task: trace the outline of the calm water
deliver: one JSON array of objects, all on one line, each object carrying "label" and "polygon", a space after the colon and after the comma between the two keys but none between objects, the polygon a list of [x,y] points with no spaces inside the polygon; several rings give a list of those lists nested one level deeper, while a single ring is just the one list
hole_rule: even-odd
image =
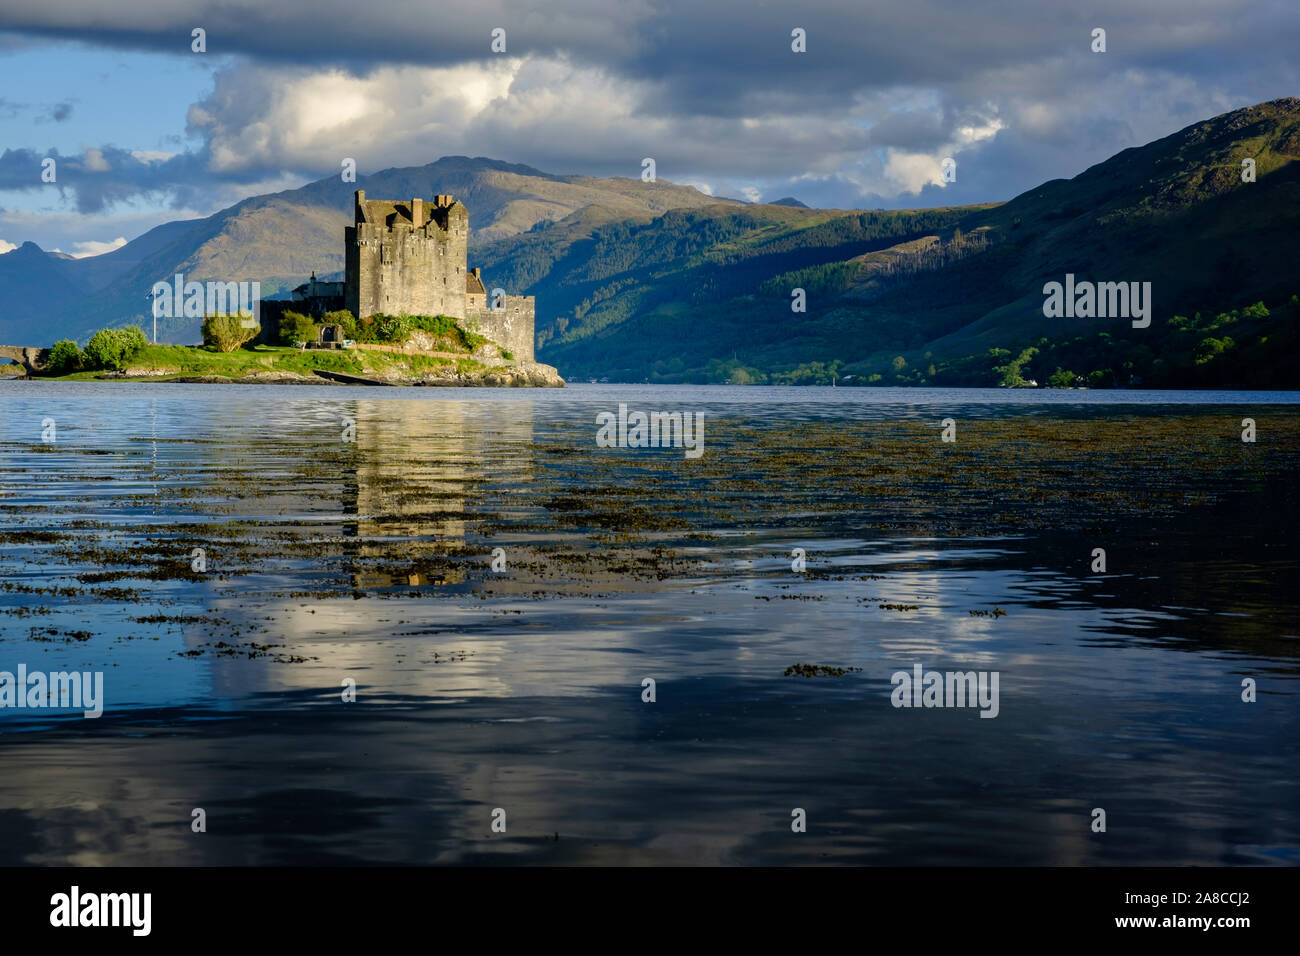
[{"label": "calm water", "polygon": [[[98,720],[67,709],[0,707],[0,864],[464,863],[1293,864],[1300,862],[1297,544],[1300,394],[1269,393],[758,388],[586,385],[539,391],[0,382],[0,670],[102,672],[105,704]],[[595,416],[623,402],[633,410],[705,413],[704,455],[689,460],[680,449],[597,448]],[[894,708],[891,675],[922,669],[999,674],[997,718],[973,708]],[[806,678],[785,673],[795,664],[841,669]],[[807,833],[791,832],[792,808],[807,811]],[[191,832],[192,809],[206,810],[207,833]],[[1094,807],[1107,811],[1106,833],[1091,832]],[[491,832],[494,808],[506,810],[507,832]],[[1245,417],[1256,421],[1257,442],[1240,441]],[[1242,702],[1242,679],[1256,681],[1256,702]],[[941,441],[942,419],[954,420],[956,442]],[[1094,548],[1106,550],[1106,571],[1092,571]],[[643,702],[643,678],[655,680],[655,702]]]}]

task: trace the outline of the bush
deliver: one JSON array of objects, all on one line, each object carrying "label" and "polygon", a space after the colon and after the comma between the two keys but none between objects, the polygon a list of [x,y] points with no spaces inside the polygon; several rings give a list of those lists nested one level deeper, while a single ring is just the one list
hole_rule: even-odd
[{"label": "bush", "polygon": [[128,326],[120,329],[104,329],[97,332],[90,338],[84,353],[84,362],[92,368],[122,371],[126,366],[127,362],[149,343],[145,335],[138,326]]},{"label": "bush", "polygon": [[231,352],[260,335],[260,326],[255,322],[245,325],[252,317],[247,313],[242,312],[235,315],[213,315],[205,317],[202,326],[203,344],[222,352]]},{"label": "bush", "polygon": [[484,337],[461,328],[456,319],[446,316],[422,316],[374,314],[357,321],[347,310],[327,314],[324,319],[327,323],[343,325],[346,337],[362,343],[385,344],[401,344],[406,342],[414,330],[421,330],[437,338],[441,337],[450,339],[453,346],[457,343],[469,351],[489,340]]},{"label": "bush", "polygon": [[46,369],[52,374],[61,375],[77,371],[82,367],[82,353],[74,341],[65,339],[57,342],[52,346]]},{"label": "bush", "polygon": [[1075,386],[1079,377],[1073,372],[1065,370],[1058,366],[1056,370],[1048,379],[1048,387],[1055,388],[1069,388]]},{"label": "bush", "polygon": [[399,316],[382,315],[376,317],[373,326],[374,333],[378,342],[385,343],[398,343],[405,342],[409,335],[411,327],[405,317]]},{"label": "bush", "polygon": [[285,345],[293,345],[297,342],[313,342],[316,338],[316,327],[308,316],[291,311],[285,311],[282,316],[279,327],[280,342]]}]

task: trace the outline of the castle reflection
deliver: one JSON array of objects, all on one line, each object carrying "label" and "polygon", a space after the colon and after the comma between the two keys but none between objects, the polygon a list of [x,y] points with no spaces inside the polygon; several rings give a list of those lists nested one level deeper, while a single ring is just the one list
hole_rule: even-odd
[{"label": "castle reflection", "polygon": [[355,466],[344,475],[343,511],[356,519],[345,524],[345,534],[357,540],[349,552],[354,559],[352,582],[357,589],[440,586],[464,581],[463,569],[444,560],[465,550],[469,527],[491,517],[487,494],[528,483],[532,474],[533,411],[530,403],[422,402],[358,401],[355,405]]}]

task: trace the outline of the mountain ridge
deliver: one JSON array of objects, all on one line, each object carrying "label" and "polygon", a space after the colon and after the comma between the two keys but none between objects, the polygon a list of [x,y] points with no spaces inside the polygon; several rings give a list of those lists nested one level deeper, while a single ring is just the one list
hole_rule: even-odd
[{"label": "mountain ridge", "polygon": [[[1096,329],[1065,325],[1042,315],[1042,284],[1070,273],[1102,281],[1151,281],[1158,322],[1171,320],[1178,310],[1229,309],[1259,301],[1284,302],[1300,283],[1300,260],[1291,239],[1300,228],[1300,98],[1283,98],[1202,120],[1152,142],[1126,149],[1068,179],[1050,180],[1003,203],[907,210],[819,210],[788,198],[764,205],[713,197],[681,184],[554,174],[485,157],[445,157],[424,166],[381,171],[348,185],[334,178],[243,201],[204,219],[162,225],[103,257],[33,263],[27,273],[60,287],[43,303],[6,263],[26,246],[0,257],[0,294],[29,308],[0,318],[0,336],[9,341],[19,327],[42,343],[142,315],[149,285],[178,271],[198,280],[215,268],[262,279],[264,297],[281,292],[314,271],[319,275],[342,269],[342,233],[355,187],[380,195],[456,194],[471,209],[471,257],[495,285],[537,297],[539,357],[569,374],[669,381],[776,380],[807,365],[865,380],[917,384],[970,374],[977,383],[995,372],[969,363]],[[1242,182],[1241,159],[1255,160],[1255,183]],[[791,312],[794,290],[803,289],[805,312]]]}]

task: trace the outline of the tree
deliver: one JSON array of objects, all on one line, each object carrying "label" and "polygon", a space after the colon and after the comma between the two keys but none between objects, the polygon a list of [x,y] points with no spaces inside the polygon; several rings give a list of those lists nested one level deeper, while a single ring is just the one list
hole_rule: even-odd
[{"label": "tree", "polygon": [[260,325],[251,321],[251,316],[242,312],[235,315],[212,315],[205,317],[202,326],[202,333],[204,345],[222,352],[231,352],[257,337],[260,332]]},{"label": "tree", "polygon": [[357,340],[358,327],[357,320],[348,309],[326,312],[322,319],[322,323],[326,325],[338,325],[342,327],[345,339]]},{"label": "tree", "polygon": [[74,372],[80,369],[83,360],[81,351],[74,341],[65,339],[55,343],[51,350],[46,369],[52,374],[60,375]]},{"label": "tree", "polygon": [[1235,346],[1234,340],[1230,336],[1226,336],[1221,339],[1210,337],[1203,339],[1196,348],[1194,354],[1195,365],[1203,365],[1212,361]]},{"label": "tree", "polygon": [[1055,388],[1068,388],[1075,385],[1078,377],[1075,373],[1065,370],[1058,366],[1056,370],[1048,379],[1048,387]]},{"label": "tree", "polygon": [[90,339],[84,353],[85,362],[92,368],[122,371],[126,367],[126,363],[148,344],[147,338],[138,326],[128,326],[120,329],[103,329],[95,333]]},{"label": "tree", "polygon": [[[1023,373],[1025,367],[1032,358],[1038,354],[1038,348],[1031,346],[1021,351],[1018,357],[1005,365],[995,367],[993,371],[999,376],[999,384],[1004,387],[1027,387],[1029,383],[1024,377]],[[996,351],[1009,355],[1010,353],[1000,349]]]},{"label": "tree", "polygon": [[285,345],[293,345],[298,342],[310,342],[315,340],[316,336],[315,326],[308,316],[292,311],[285,311],[282,315],[279,327],[280,342]]}]

